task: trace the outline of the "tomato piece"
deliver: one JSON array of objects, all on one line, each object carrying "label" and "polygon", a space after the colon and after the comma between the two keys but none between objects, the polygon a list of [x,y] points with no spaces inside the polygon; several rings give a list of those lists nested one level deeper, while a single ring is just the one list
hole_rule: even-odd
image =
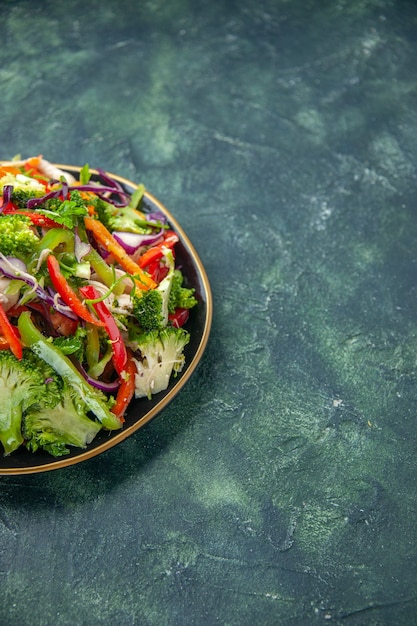
[{"label": "tomato piece", "polygon": [[17,304],[9,308],[7,312],[9,319],[16,318],[18,318],[20,314],[24,311],[28,310],[27,306],[25,305],[17,305]]},{"label": "tomato piece", "polygon": [[169,271],[169,268],[165,265],[161,264],[160,259],[156,259],[156,260],[150,263],[146,268],[146,270],[155,282],[158,284],[165,278]]},{"label": "tomato piece", "polygon": [[74,335],[77,329],[78,325],[78,321],[69,318],[58,311],[52,309],[49,313],[50,322],[55,330],[63,336],[68,337]]},{"label": "tomato piece", "polygon": [[169,320],[174,327],[179,328],[187,322],[189,318],[189,309],[183,308],[177,308],[174,313],[168,315]]}]

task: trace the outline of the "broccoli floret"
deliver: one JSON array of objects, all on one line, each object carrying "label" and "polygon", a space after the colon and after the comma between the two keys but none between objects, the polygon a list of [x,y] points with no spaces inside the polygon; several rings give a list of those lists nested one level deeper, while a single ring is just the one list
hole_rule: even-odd
[{"label": "broccoli floret", "polygon": [[31,407],[37,406],[50,407],[54,406],[59,399],[59,395],[54,375],[53,370],[40,361],[28,350],[24,350],[23,358],[19,361],[9,350],[1,350],[0,355],[0,383],[1,391],[0,414],[0,440],[4,449],[4,453],[8,455],[18,448],[23,442],[22,427],[22,414]]},{"label": "broccoli floret", "polygon": [[107,398],[104,393],[89,384],[78,370],[70,359],[61,352],[59,348],[46,338],[42,334],[33,323],[29,313],[25,311],[20,314],[18,321],[18,326],[22,340],[25,345],[29,346],[36,356],[49,364],[64,381],[73,388],[90,410],[106,429],[111,430],[115,430],[121,428],[121,422],[111,410],[114,400],[111,398]]},{"label": "broccoli floret", "polygon": [[53,339],[54,346],[58,346],[62,353],[66,355],[72,355],[78,362],[82,363],[84,360],[85,348],[87,333],[87,329],[79,323],[74,334],[67,336],[59,336]]},{"label": "broccoli floret", "polygon": [[12,256],[25,260],[34,252],[39,241],[39,239],[31,227],[31,223],[28,217],[17,214],[7,214],[5,215],[0,215],[0,252],[7,256]]},{"label": "broccoli floret", "polygon": [[34,198],[41,197],[45,192],[44,190],[19,188],[14,188],[11,197],[11,202],[19,208],[25,210],[27,206],[28,201]]},{"label": "broccoli floret", "polygon": [[163,297],[160,291],[153,289],[132,295],[132,312],[144,332],[161,329],[164,325],[163,306]]},{"label": "broccoli floret", "polygon": [[74,229],[83,218],[88,215],[88,210],[84,201],[78,192],[72,192],[69,200],[63,200],[59,198],[52,198],[46,201],[39,209],[40,212],[51,218],[58,223],[70,229]]},{"label": "broccoli floret", "polygon": [[60,401],[52,408],[42,408],[38,410],[34,406],[25,415],[23,421],[23,433],[26,447],[34,453],[40,448],[56,457],[62,456],[70,453],[68,446],[84,448],[90,443],[101,429],[101,424],[89,418],[87,414],[89,409],[74,389],[62,382]]},{"label": "broccoli floret", "polygon": [[189,333],[181,328],[168,327],[158,331],[152,331],[148,333],[144,333],[138,338],[134,348],[140,352],[142,359],[136,359],[137,372],[135,376],[135,398],[146,397],[150,399],[152,395],[164,390],[167,388],[172,374],[176,375],[182,370],[185,360],[183,351],[190,338]]},{"label": "broccoli floret", "polygon": [[168,268],[168,273],[155,289],[143,292],[139,294],[133,294],[132,299],[133,313],[143,331],[147,332],[163,328],[168,324],[169,304],[170,295],[175,272],[175,262],[172,250],[167,248],[164,256],[164,260]]},{"label": "broccoli floret", "polygon": [[92,200],[95,210],[100,221],[111,231],[118,231],[135,233],[140,234],[144,234],[152,232],[152,228],[155,228],[156,224],[148,222],[145,214],[138,210],[145,190],[143,186],[139,186],[132,196],[132,199],[128,206],[117,207],[98,197]]},{"label": "broccoli floret", "polygon": [[0,180],[0,186],[2,190],[5,185],[9,185],[13,187],[11,197],[12,202],[21,209],[26,209],[28,200],[39,197],[42,197],[45,193],[45,187],[39,182],[23,174],[19,174],[15,175],[10,173],[3,176]]},{"label": "broccoli floret", "polygon": [[189,309],[193,307],[197,304],[197,300],[194,295],[196,289],[183,287],[184,277],[180,269],[175,269],[172,280],[171,288],[168,303],[168,307],[169,313],[174,313],[176,308],[180,308]]},{"label": "broccoli floret", "polygon": [[91,197],[91,203],[94,207],[94,208],[99,220],[105,225],[107,229],[112,230],[111,223],[113,219],[117,212],[117,208],[112,205],[101,198],[97,197]]},{"label": "broccoli floret", "polygon": [[0,350],[0,383],[2,390],[0,409],[0,441],[7,456],[24,444],[31,452],[41,448],[54,456],[61,456],[69,453],[68,445],[85,448],[102,428],[102,424],[88,417],[89,405],[81,397],[77,388],[72,386],[56,373],[54,369],[30,350],[26,348],[20,361],[8,350]]}]

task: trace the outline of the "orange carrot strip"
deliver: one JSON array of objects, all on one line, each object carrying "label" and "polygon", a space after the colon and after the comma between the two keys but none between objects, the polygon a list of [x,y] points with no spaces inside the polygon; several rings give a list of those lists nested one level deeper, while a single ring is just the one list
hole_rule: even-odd
[{"label": "orange carrot strip", "polygon": [[11,174],[16,175],[21,173],[21,171],[18,167],[14,166],[0,166],[0,178],[9,174]]},{"label": "orange carrot strip", "polygon": [[139,266],[127,253],[124,249],[114,238],[108,229],[98,220],[91,217],[84,217],[85,227],[92,233],[98,243],[100,243],[109,253],[113,254],[116,260],[124,270],[136,278],[135,282],[140,289],[145,290],[157,288],[157,283],[143,270]]}]

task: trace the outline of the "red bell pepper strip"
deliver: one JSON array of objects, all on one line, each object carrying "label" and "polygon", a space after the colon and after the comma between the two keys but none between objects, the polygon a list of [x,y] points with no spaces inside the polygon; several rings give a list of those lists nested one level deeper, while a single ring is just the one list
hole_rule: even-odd
[{"label": "red bell pepper strip", "polygon": [[36,212],[17,209],[13,204],[9,203],[3,210],[2,212],[4,215],[13,214],[18,214],[29,218],[33,225],[48,228],[63,228],[62,224],[60,224],[52,219],[46,216],[41,213]]},{"label": "red bell pepper strip", "polygon": [[63,228],[62,224],[60,224],[52,219],[40,213],[33,212],[20,210],[17,213],[28,217],[34,226],[49,228]]},{"label": "red bell pepper strip", "polygon": [[162,258],[164,253],[163,250],[165,247],[172,248],[179,240],[178,235],[173,231],[170,230],[165,232],[164,239],[162,242],[151,247],[147,250],[139,257],[138,264],[142,269],[146,267],[153,262]]},{"label": "red bell pepper strip", "polygon": [[135,376],[137,369],[133,357],[132,352],[128,349],[127,354],[128,357],[125,370],[120,378],[121,382],[117,394],[115,403],[111,410],[121,421],[124,421],[124,414],[129,404],[133,398],[135,390]]},{"label": "red bell pepper strip", "polygon": [[7,341],[5,337],[1,336],[0,337],[0,350],[5,350],[5,349],[9,350],[10,348],[9,342]]},{"label": "red bell pepper strip", "polygon": [[86,306],[80,299],[61,272],[58,259],[52,254],[50,254],[47,259],[47,266],[52,283],[55,289],[61,297],[63,301],[67,304],[77,316],[86,321],[99,326],[103,326],[103,322],[93,315]]},{"label": "red bell pepper strip", "polygon": [[1,303],[0,304],[0,330],[3,336],[8,343],[11,351],[18,360],[22,359],[23,353],[22,344],[17,330],[11,323]]},{"label": "red bell pepper strip", "polygon": [[[127,351],[119,328],[117,325],[113,316],[106,305],[102,300],[98,302],[92,302],[91,304],[102,322],[109,336],[113,353],[113,359],[114,367],[121,378],[125,373],[127,361]],[[86,298],[93,301],[101,296],[93,286],[89,285],[80,289],[81,294]]]}]

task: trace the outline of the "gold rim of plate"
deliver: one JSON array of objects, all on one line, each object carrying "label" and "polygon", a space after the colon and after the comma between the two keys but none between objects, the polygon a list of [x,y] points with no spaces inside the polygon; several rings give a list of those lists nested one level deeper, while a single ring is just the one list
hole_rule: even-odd
[{"label": "gold rim of plate", "polygon": [[[45,463],[36,463],[36,453],[32,453],[33,459],[33,464],[27,463],[21,466],[3,467],[4,459],[13,457],[0,457],[0,475],[33,474],[68,467],[90,459],[110,449],[123,441],[144,426],[159,414],[174,398],[182,389],[196,369],[202,357],[207,345],[211,328],[213,309],[211,289],[206,271],[193,245],[181,226],[165,206],[154,196],[146,190],[145,198],[161,212],[165,214],[171,226],[179,236],[180,240],[199,278],[201,295],[205,308],[205,314],[203,326],[198,330],[201,334],[197,347],[186,363],[184,371],[179,379],[164,394],[160,401],[157,401],[158,395],[154,396],[156,403],[143,415],[132,423],[121,430],[111,434],[108,439],[95,446],[89,447],[75,454],[51,460]],[[125,188],[132,191],[137,188],[138,184],[118,175],[106,171],[106,174],[119,183]],[[57,167],[72,174],[78,174],[82,167],[62,164],[53,164]],[[147,402],[147,399],[135,399],[131,403]],[[92,175],[99,175],[98,170],[90,169]],[[0,161],[0,167],[6,162]],[[12,455],[19,455],[18,450]]]}]

